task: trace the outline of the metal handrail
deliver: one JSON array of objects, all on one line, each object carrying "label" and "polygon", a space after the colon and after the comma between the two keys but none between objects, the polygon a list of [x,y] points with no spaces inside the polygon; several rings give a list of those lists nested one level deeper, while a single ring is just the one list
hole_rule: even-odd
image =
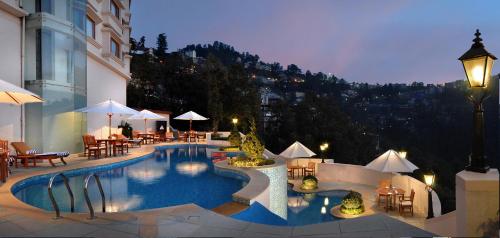
[{"label": "metal handrail", "polygon": [[91,177],[94,177],[98,186],[100,193],[102,201],[102,212],[105,213],[105,198],[102,186],[98,175],[93,173],[91,174],[89,174],[85,179],[84,189],[84,193],[86,201],[88,207],[90,212],[90,216],[89,219],[94,219],[95,217],[95,215],[94,210],[89,197],[88,194],[88,185]]},{"label": "metal handrail", "polygon": [[53,194],[52,189],[53,183],[56,177],[61,176],[63,179],[65,185],[70,196],[71,202],[71,212],[74,212],[74,197],[71,189],[69,185],[68,179],[64,174],[60,173],[59,173],[57,174],[56,174],[50,178],[48,186],[48,191],[50,199],[51,199],[52,205],[56,213],[56,215],[55,219],[57,219],[61,218],[59,208]]}]

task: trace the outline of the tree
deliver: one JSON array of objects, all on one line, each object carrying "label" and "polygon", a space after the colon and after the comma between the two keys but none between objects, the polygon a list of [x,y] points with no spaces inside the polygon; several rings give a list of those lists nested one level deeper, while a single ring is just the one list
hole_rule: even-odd
[{"label": "tree", "polygon": [[264,151],[264,146],[260,141],[257,134],[257,130],[256,126],[255,121],[253,118],[250,122],[250,129],[249,133],[246,134],[245,139],[242,145],[242,149],[248,157],[252,160],[256,160],[262,158],[262,155]]},{"label": "tree", "polygon": [[218,131],[219,124],[223,119],[223,111],[224,113],[223,104],[222,91],[225,81],[227,81],[227,74],[223,66],[217,58],[210,54],[206,62],[204,71],[203,75],[207,82],[208,87],[207,89],[208,105],[207,109],[209,114],[212,121],[212,129],[214,133]]},{"label": "tree", "polygon": [[157,46],[155,51],[155,55],[161,60],[164,60],[166,57],[167,52],[168,48],[167,38],[165,34],[166,33],[162,33],[158,35],[157,40]]}]

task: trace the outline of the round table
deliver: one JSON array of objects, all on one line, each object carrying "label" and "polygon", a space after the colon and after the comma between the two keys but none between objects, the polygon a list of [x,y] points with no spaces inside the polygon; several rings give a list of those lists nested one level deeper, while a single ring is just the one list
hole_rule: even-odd
[{"label": "round table", "polygon": [[384,188],[379,188],[375,191],[377,192],[379,197],[381,196],[385,196],[386,198],[386,211],[387,213],[389,209],[393,209],[395,207],[396,199],[399,196],[404,196],[405,192],[403,189],[394,187],[390,188],[391,187],[382,187]]}]

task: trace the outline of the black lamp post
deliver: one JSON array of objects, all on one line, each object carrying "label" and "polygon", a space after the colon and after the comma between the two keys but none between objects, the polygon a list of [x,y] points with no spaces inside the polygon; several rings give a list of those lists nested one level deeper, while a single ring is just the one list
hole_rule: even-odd
[{"label": "black lamp post", "polygon": [[434,216],[432,202],[432,187],[434,183],[435,179],[435,174],[432,172],[431,172],[427,174],[424,174],[424,179],[428,193],[428,212],[427,219],[435,217]]},{"label": "black lamp post", "polygon": [[322,161],[321,163],[325,163],[325,151],[328,149],[329,145],[328,143],[325,143],[321,145],[320,146]]},{"label": "black lamp post", "polygon": [[485,173],[489,170],[489,166],[485,163],[484,144],[485,139],[484,116],[484,110],[483,103],[486,98],[487,100],[487,89],[490,80],[493,63],[497,58],[485,49],[480,37],[481,33],[477,29],[471,48],[459,58],[463,65],[467,79],[471,88],[472,92],[470,99],[474,105],[473,120],[474,125],[472,145],[472,152],[469,159],[469,164],[466,168],[467,171]]}]

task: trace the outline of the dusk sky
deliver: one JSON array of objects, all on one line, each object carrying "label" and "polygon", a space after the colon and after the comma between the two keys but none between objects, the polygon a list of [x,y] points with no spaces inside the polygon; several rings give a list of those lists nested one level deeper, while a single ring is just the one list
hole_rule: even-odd
[{"label": "dusk sky", "polygon": [[[234,46],[236,50],[259,55],[264,62],[279,62],[285,66],[294,62],[304,71],[331,73],[350,82],[389,83],[421,81],[427,83],[442,83],[465,78],[462,67],[457,59],[471,46],[475,29],[480,28],[487,49],[496,56],[500,56],[500,0],[480,0],[401,1],[364,0],[348,1],[318,0],[310,1],[288,0],[137,0],[132,2],[132,34],[135,39],[146,35],[148,47],[154,45],[158,33],[166,33],[169,45],[169,51],[174,51],[189,44],[206,44],[217,40]],[[500,73],[500,62],[493,69],[494,73]]]}]

